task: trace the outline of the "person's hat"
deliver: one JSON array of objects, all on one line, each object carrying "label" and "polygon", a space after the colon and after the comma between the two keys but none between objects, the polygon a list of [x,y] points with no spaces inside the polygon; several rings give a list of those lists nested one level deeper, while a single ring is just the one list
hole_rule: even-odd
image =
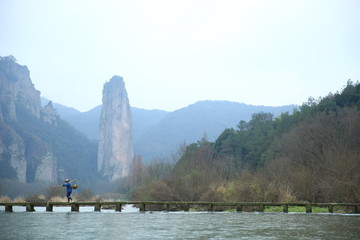
[{"label": "person's hat", "polygon": [[66,178],[65,182],[69,182],[71,180],[67,179]]}]

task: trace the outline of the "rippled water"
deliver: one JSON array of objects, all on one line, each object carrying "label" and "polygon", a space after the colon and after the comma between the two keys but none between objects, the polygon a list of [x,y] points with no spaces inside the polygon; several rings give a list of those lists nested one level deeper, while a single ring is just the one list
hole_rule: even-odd
[{"label": "rippled water", "polygon": [[82,239],[86,240],[93,239],[343,239],[360,239],[360,214],[340,214],[272,213],[247,213],[225,212],[149,212],[141,213],[136,209],[128,206],[121,212],[116,212],[112,210],[103,210],[99,212],[94,212],[92,207],[81,207],[79,212],[71,212],[69,207],[54,207],[54,212],[46,212],[44,208],[35,208],[36,212],[25,212],[25,208],[15,206],[13,214],[4,212],[4,207],[0,207],[0,239]]}]

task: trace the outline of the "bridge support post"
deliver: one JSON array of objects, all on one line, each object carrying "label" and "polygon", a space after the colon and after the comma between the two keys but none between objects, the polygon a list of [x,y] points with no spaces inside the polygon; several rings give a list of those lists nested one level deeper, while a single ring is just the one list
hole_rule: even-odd
[{"label": "bridge support post", "polygon": [[239,204],[237,204],[236,207],[236,211],[238,212],[242,212],[242,208],[243,206]]},{"label": "bridge support post", "polygon": [[185,203],[183,206],[184,211],[187,212],[189,211],[189,204]]},{"label": "bridge support post", "polygon": [[47,203],[46,207],[46,211],[51,212],[53,211],[53,205],[49,203]]},{"label": "bridge support post", "polygon": [[169,203],[165,203],[163,207],[164,211],[169,211],[170,208]]},{"label": "bridge support post", "polygon": [[208,210],[207,208],[208,211],[213,211],[214,209],[213,208],[213,204],[210,203],[208,206]]},{"label": "bridge support post", "polygon": [[146,203],[140,203],[140,208],[139,206],[140,212],[145,212],[146,211],[145,204]]},{"label": "bridge support post", "polygon": [[354,208],[354,213],[355,213],[359,214],[360,212],[360,205],[355,205]]},{"label": "bridge support post", "polygon": [[101,211],[101,204],[100,203],[96,203],[94,207],[94,211]]},{"label": "bridge support post", "polygon": [[35,205],[30,204],[26,204],[26,211],[29,212],[34,212],[35,211],[34,206]]},{"label": "bridge support post", "polygon": [[283,211],[284,213],[288,213],[288,205],[286,204],[284,205],[283,206]]},{"label": "bridge support post", "polygon": [[264,204],[260,204],[259,207],[259,212],[264,212],[264,208],[265,208]]},{"label": "bridge support post", "polygon": [[5,205],[5,212],[13,212],[13,206],[11,205]]},{"label": "bridge support post", "polygon": [[122,204],[118,203],[115,205],[115,211],[120,212],[121,212],[122,208]]},{"label": "bridge support post", "polygon": [[72,203],[71,206],[71,211],[74,212],[79,212],[79,205],[76,203]]},{"label": "bridge support post", "polygon": [[306,213],[312,213],[312,206],[309,204],[308,204],[304,207],[306,207]]},{"label": "bridge support post", "polygon": [[328,209],[329,213],[333,213],[333,205],[328,205]]}]

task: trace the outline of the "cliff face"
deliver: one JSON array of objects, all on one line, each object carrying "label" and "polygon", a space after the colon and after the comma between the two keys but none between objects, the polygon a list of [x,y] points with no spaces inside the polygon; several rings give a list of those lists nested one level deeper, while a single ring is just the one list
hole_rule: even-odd
[{"label": "cliff face", "polygon": [[6,57],[1,57],[0,62],[0,95],[1,109],[2,115],[7,115],[11,120],[16,120],[16,105],[21,104],[34,116],[39,119],[40,117],[41,106],[40,99],[40,92],[35,89],[31,81],[28,68],[15,63],[15,59],[10,56]]},{"label": "cliff face", "polygon": [[100,118],[99,135],[98,160],[98,170],[100,175],[112,181],[129,175],[130,167],[134,155],[132,141],[132,128],[131,111],[127,94],[125,87],[125,84],[122,77],[115,76],[110,79],[110,81],[105,84],[103,90],[103,105]]},{"label": "cliff face", "polygon": [[7,57],[0,57],[0,163],[1,167],[0,174],[0,178],[10,178],[19,180],[21,182],[32,182],[36,180],[51,182],[55,181],[57,177],[56,171],[57,165],[57,161],[47,144],[35,135],[27,131],[26,125],[30,125],[35,122],[49,123],[52,127],[56,125],[55,112],[50,102],[45,108],[41,108],[40,96],[40,92],[36,90],[31,81],[28,68],[17,64],[15,58],[9,56]]}]

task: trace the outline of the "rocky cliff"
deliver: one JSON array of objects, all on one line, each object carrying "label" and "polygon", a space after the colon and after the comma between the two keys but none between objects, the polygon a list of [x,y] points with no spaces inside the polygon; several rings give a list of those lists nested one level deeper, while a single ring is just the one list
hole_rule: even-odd
[{"label": "rocky cliff", "polygon": [[100,116],[98,156],[98,170],[100,175],[111,181],[130,175],[129,174],[131,163],[134,155],[132,141],[132,128],[131,111],[123,77],[115,76],[110,79],[110,81],[104,84],[101,116]]},{"label": "rocky cliff", "polygon": [[40,102],[40,92],[35,89],[30,79],[28,67],[17,64],[15,58],[11,56],[6,57],[0,57],[0,99],[1,107],[0,111],[2,116],[6,115],[10,120],[16,120],[16,105],[19,104],[23,105],[29,112],[37,118],[40,118],[41,105]]},{"label": "rocky cliff", "polygon": [[6,57],[0,57],[0,163],[1,167],[0,174],[0,178],[10,178],[19,180],[21,182],[32,182],[37,180],[49,182],[54,182],[57,178],[57,160],[48,145],[37,136],[27,131],[26,126],[36,122],[41,122],[52,126],[56,126],[56,121],[55,112],[50,102],[45,108],[42,108],[40,100],[40,92],[36,90],[30,79],[30,74],[27,67],[17,64],[14,57],[10,56]]}]

